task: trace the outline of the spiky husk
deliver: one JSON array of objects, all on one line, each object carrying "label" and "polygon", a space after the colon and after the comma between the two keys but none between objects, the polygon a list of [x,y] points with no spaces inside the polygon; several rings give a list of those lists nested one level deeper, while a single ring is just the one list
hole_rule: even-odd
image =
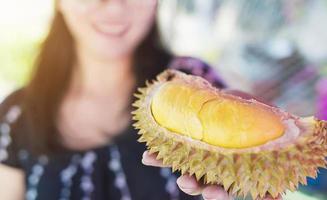
[{"label": "spiky husk", "polygon": [[139,93],[135,95],[138,99],[133,105],[137,108],[133,113],[133,119],[136,121],[134,127],[138,129],[140,135],[139,142],[145,142],[151,154],[152,153],[157,153],[157,159],[161,159],[165,165],[171,166],[173,171],[179,171],[183,174],[194,175],[198,181],[200,179],[207,184],[221,184],[230,195],[241,197],[245,197],[249,195],[254,199],[261,198],[268,194],[275,198],[279,195],[283,194],[288,190],[295,191],[300,183],[306,185],[306,177],[310,177],[315,178],[319,167],[326,167],[327,145],[327,123],[313,118],[298,118],[297,123],[306,133],[301,135],[295,140],[290,143],[276,146],[266,149],[260,147],[244,149],[226,149],[214,146],[171,132],[157,124],[152,115],[151,110],[151,97],[158,87],[164,83],[173,79],[185,79],[184,81],[199,85],[199,87],[210,87],[210,84],[200,78],[186,75],[180,72],[172,70],[168,70],[157,77],[157,80],[151,83],[147,82],[146,88],[140,88]]}]

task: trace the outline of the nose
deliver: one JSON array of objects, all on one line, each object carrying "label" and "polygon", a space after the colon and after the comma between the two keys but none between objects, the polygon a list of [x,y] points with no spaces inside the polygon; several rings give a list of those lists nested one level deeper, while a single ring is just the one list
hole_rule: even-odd
[{"label": "nose", "polygon": [[111,12],[113,12],[122,11],[124,7],[124,5],[126,2],[126,0],[102,0],[102,4],[103,2],[102,8],[107,10]]},{"label": "nose", "polygon": [[103,3],[103,7],[123,7],[123,6],[126,2],[126,0],[102,0]]},{"label": "nose", "polygon": [[104,5],[120,5],[124,4],[129,0],[101,0]]}]

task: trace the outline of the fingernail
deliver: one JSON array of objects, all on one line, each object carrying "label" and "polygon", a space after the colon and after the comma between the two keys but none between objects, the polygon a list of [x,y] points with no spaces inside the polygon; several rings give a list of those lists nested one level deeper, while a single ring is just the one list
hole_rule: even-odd
[{"label": "fingernail", "polygon": [[149,157],[148,156],[148,153],[149,152],[145,151],[142,156],[142,163],[146,165],[151,164],[151,162],[148,162],[145,158]]},{"label": "fingernail", "polygon": [[177,183],[181,190],[186,193],[190,195],[199,195],[201,190],[201,189],[197,187],[196,183],[195,183],[191,180],[186,177],[182,176],[177,179]]},{"label": "fingernail", "polygon": [[207,198],[203,197],[204,199],[205,200],[216,200],[218,199],[212,198]]},{"label": "fingernail", "polygon": [[177,184],[183,188],[186,189],[191,189],[196,187],[195,183],[189,179],[183,176],[179,177],[177,180]]},{"label": "fingernail", "polygon": [[149,162],[144,159],[142,159],[142,163],[145,165],[151,165],[151,162]]},{"label": "fingernail", "polygon": [[146,151],[145,151],[142,156],[142,157],[146,157],[150,154]]},{"label": "fingernail", "polygon": [[190,188],[184,188],[180,187],[181,190],[186,193],[190,195],[199,195],[200,193],[200,191],[194,191],[194,189]]},{"label": "fingernail", "polygon": [[191,187],[186,186],[188,187],[183,186],[179,186],[181,190],[182,190],[188,193],[193,191],[195,189]]},{"label": "fingernail", "polygon": [[186,193],[190,194],[194,192],[192,189],[186,188],[182,188],[181,186],[181,190],[185,192]]}]

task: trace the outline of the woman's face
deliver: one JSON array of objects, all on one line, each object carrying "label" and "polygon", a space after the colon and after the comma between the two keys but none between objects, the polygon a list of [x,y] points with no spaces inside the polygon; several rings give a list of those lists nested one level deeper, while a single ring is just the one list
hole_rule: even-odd
[{"label": "woman's face", "polygon": [[157,0],[59,0],[58,5],[59,10],[63,15],[76,43],[76,48],[82,48],[93,55],[108,58],[118,58],[132,55],[134,50],[147,34],[152,26],[155,18]]}]

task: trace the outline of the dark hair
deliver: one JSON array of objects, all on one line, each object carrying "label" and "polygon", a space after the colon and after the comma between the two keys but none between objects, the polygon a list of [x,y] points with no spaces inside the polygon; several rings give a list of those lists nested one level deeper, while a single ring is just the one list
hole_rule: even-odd
[{"label": "dark hair", "polygon": [[[56,120],[58,109],[70,83],[74,65],[75,59],[74,39],[70,33],[61,13],[57,12],[54,17],[50,31],[42,46],[38,57],[35,64],[35,70],[31,79],[24,90],[24,98],[22,106],[23,110],[23,118],[28,130],[29,149],[33,152],[39,154],[56,152],[62,148],[58,136],[58,132],[56,126]],[[134,57],[134,71],[138,86],[142,85],[146,79],[151,79],[166,68],[170,59],[170,54],[165,51],[159,44],[157,27],[155,23],[148,35],[139,46]]]}]

